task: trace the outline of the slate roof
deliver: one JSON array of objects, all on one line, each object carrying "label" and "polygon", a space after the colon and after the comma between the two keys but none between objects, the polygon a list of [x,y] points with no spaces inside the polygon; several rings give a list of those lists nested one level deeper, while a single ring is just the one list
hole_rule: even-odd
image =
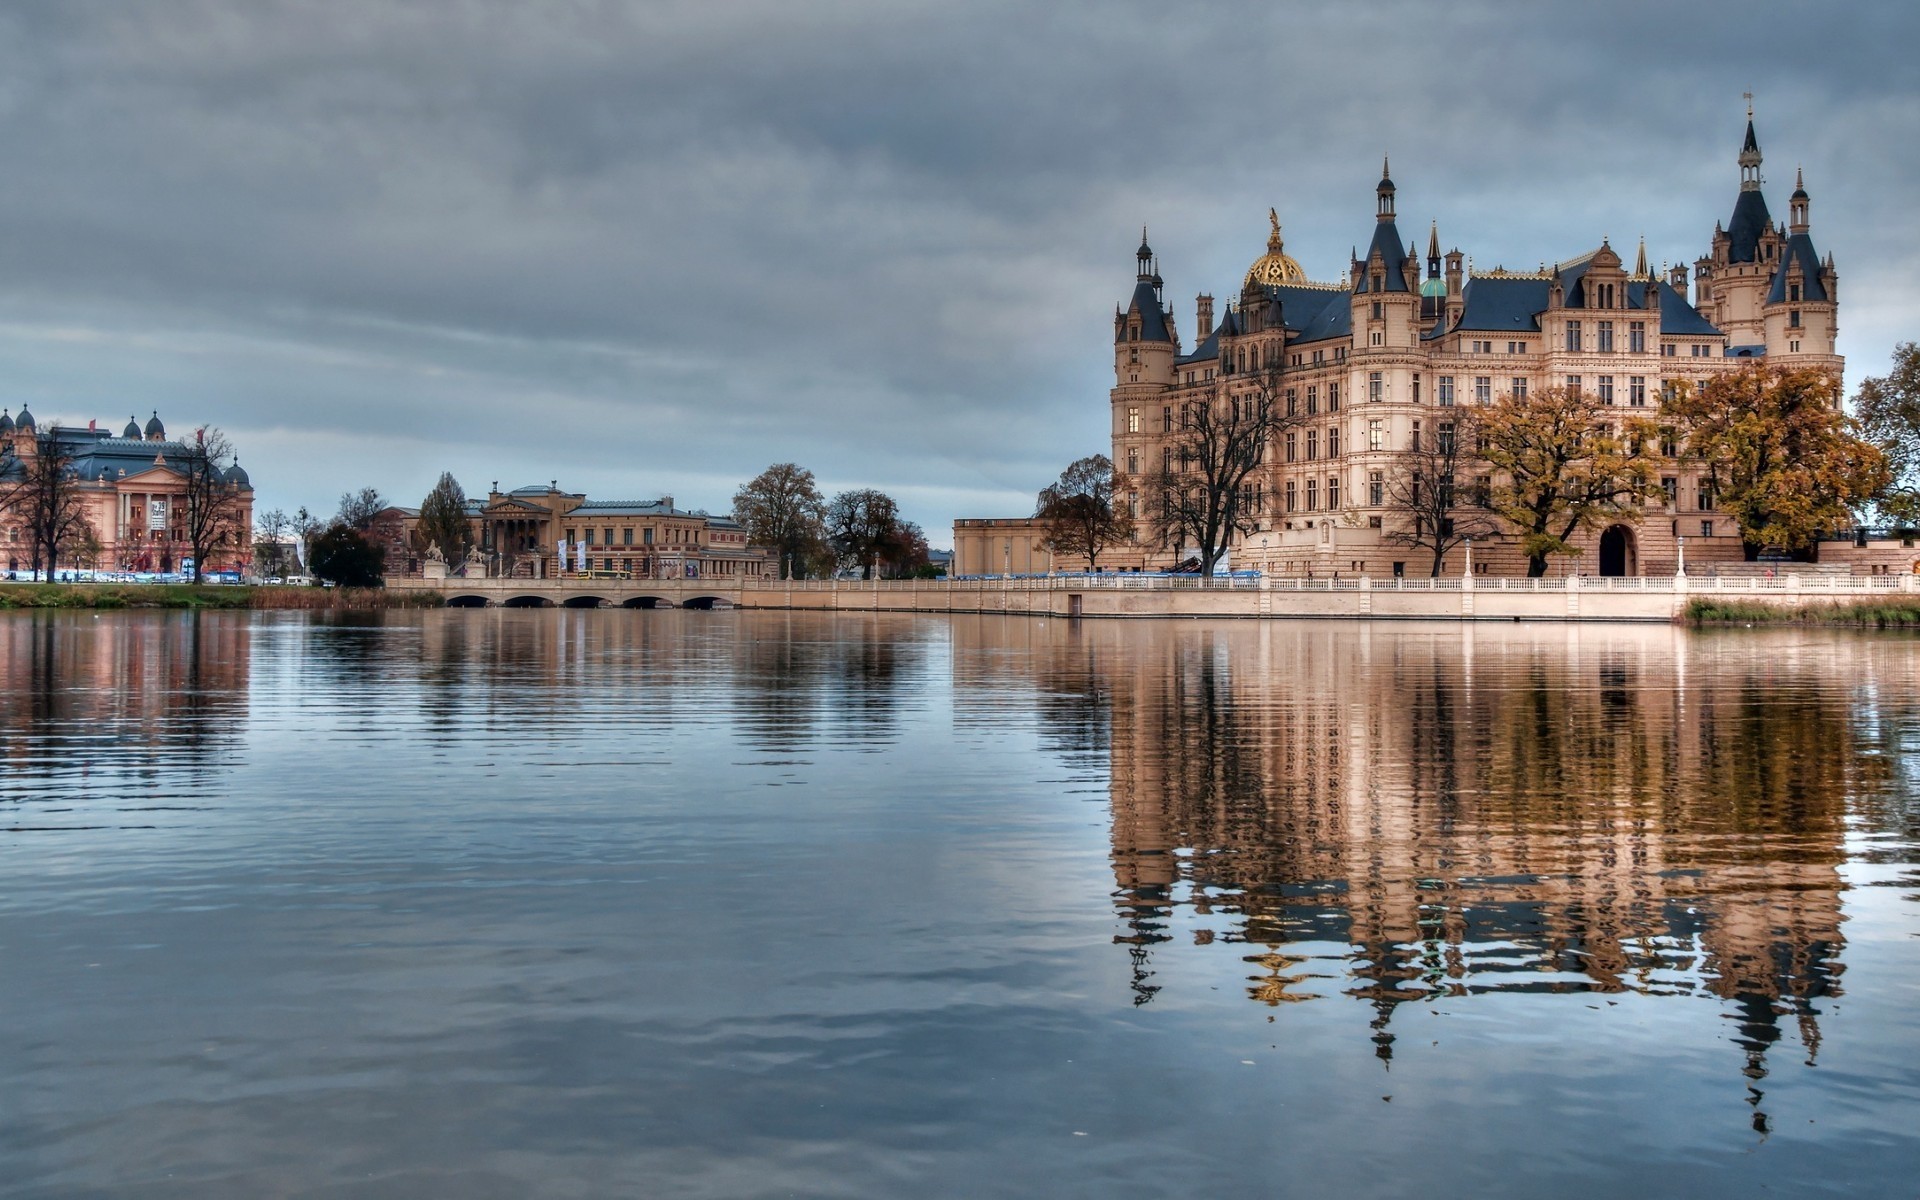
[{"label": "slate roof", "polygon": [[1809,301],[1824,301],[1828,298],[1821,277],[1821,264],[1810,235],[1806,233],[1796,233],[1789,237],[1780,263],[1775,272],[1766,302],[1770,304],[1784,302],[1787,298],[1787,277],[1790,265],[1798,262],[1802,274],[1802,298]]},{"label": "slate roof", "polygon": [[[1477,276],[1469,279],[1463,289],[1464,307],[1458,329],[1472,331],[1539,332],[1538,314],[1548,308],[1550,281],[1542,278],[1522,277]],[[1664,335],[1717,337],[1724,335],[1667,282],[1659,282],[1659,332]],[[1631,282],[1626,291],[1630,310],[1645,310],[1644,287]],[[1577,280],[1585,271],[1590,255],[1560,273],[1563,289],[1569,276]],[[1426,336],[1435,337],[1447,332],[1438,325]]]},{"label": "slate roof", "polygon": [[[1142,278],[1137,284],[1127,311],[1139,311],[1141,318],[1140,340],[1152,342],[1169,342],[1173,340],[1167,324],[1166,315],[1152,282]],[[1116,332],[1116,343],[1126,342],[1125,329],[1120,327]]]},{"label": "slate roof", "polygon": [[1771,227],[1771,218],[1762,193],[1756,189],[1743,191],[1739,194],[1727,232],[1730,240],[1729,261],[1736,263],[1757,261],[1759,240]]},{"label": "slate roof", "polygon": [[[1378,221],[1367,256],[1363,256],[1363,262],[1369,262],[1376,251],[1381,254],[1385,267],[1384,290],[1388,292],[1405,292],[1409,290],[1404,273],[1406,246],[1401,239],[1394,220]],[[1368,273],[1364,273],[1357,291],[1363,294],[1369,290],[1370,279]]]}]

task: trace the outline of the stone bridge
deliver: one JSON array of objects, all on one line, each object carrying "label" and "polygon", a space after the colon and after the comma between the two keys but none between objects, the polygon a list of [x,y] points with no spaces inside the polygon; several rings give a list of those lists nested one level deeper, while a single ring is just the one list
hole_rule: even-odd
[{"label": "stone bridge", "polygon": [[497,578],[470,579],[455,577],[439,580],[412,578],[388,580],[389,590],[435,591],[446,595],[448,607],[550,607],[705,608],[742,606],[744,585],[741,580],[709,579],[675,580],[564,578],[552,579]]}]

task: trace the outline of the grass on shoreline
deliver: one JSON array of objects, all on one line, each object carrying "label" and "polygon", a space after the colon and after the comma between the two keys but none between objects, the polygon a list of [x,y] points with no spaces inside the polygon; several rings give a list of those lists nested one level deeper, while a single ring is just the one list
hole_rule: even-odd
[{"label": "grass on shoreline", "polygon": [[1786,624],[1840,626],[1882,629],[1920,628],[1920,597],[1901,596],[1836,603],[1814,603],[1791,607],[1731,599],[1695,599],[1687,605],[1683,618],[1691,625],[1730,624]]},{"label": "grass on shoreline", "polygon": [[387,608],[436,608],[445,605],[441,593],[376,589],[296,587],[202,586],[186,584],[28,584],[0,584],[0,610],[37,609],[166,609],[341,610]]}]

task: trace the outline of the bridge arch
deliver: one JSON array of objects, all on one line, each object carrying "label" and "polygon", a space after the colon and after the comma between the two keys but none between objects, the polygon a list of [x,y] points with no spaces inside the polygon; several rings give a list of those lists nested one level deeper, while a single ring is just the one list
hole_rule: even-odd
[{"label": "bridge arch", "polygon": [[570,595],[563,599],[561,603],[564,608],[598,608],[607,606],[608,602],[601,597],[593,595]]},{"label": "bridge arch", "polygon": [[453,608],[483,608],[488,606],[489,602],[487,596],[471,594],[457,594],[446,597],[446,607]]},{"label": "bridge arch", "polygon": [[628,609],[642,609],[669,608],[673,606],[670,600],[655,596],[633,596],[623,601],[621,606]]},{"label": "bridge arch", "polygon": [[542,595],[521,594],[508,597],[502,602],[502,607],[513,608],[551,607],[553,603],[550,598]]},{"label": "bridge arch", "polygon": [[722,596],[706,595],[686,598],[681,603],[682,608],[701,610],[711,610],[717,608],[730,608],[735,607],[733,602]]}]

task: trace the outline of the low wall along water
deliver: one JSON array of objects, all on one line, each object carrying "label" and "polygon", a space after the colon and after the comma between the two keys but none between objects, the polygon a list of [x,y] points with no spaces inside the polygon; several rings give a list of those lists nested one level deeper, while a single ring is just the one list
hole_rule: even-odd
[{"label": "low wall along water", "polygon": [[1887,601],[1920,593],[1920,581],[1909,575],[1783,574],[1776,577],[1728,578],[1676,576],[1638,577],[1315,579],[1262,576],[1208,578],[1127,574],[900,581],[666,581],[597,579],[393,581],[390,589],[431,589],[455,606],[724,607],[801,610],[1019,614],[1097,618],[1316,618],[1670,622],[1684,618],[1695,600],[1732,601],[1790,612],[1812,606]]}]

